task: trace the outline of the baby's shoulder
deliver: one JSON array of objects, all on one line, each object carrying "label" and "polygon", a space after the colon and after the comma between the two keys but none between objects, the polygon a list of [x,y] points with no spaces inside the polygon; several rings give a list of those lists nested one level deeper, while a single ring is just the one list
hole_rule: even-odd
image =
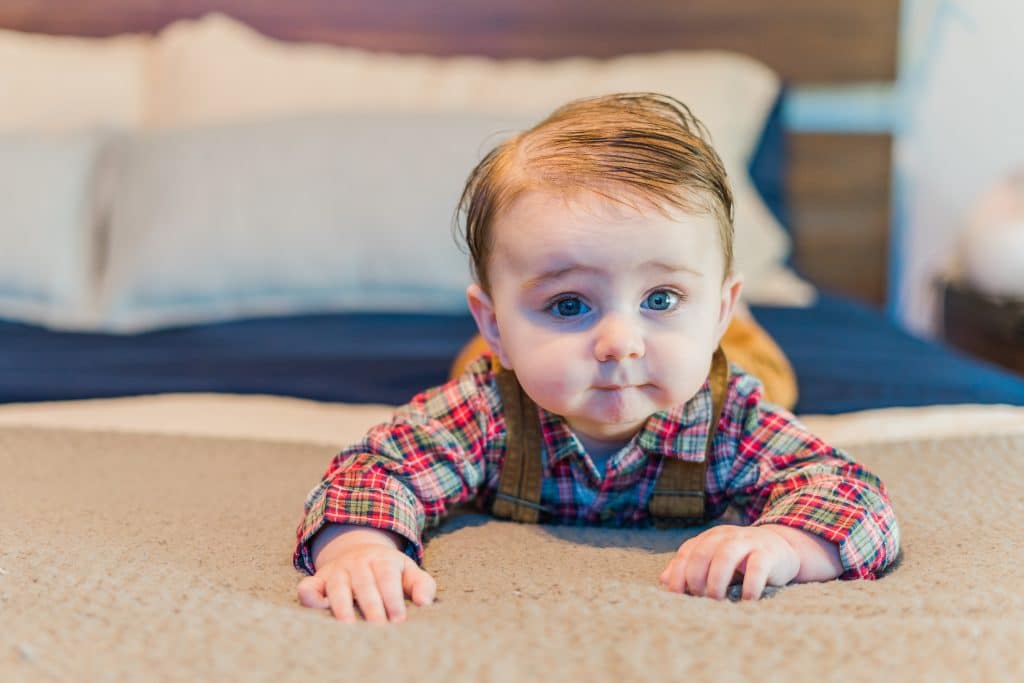
[{"label": "baby's shoulder", "polygon": [[468,363],[462,375],[456,378],[457,380],[468,378],[477,384],[492,383],[499,367],[495,357],[490,351],[486,351]]},{"label": "baby's shoulder", "polygon": [[496,371],[491,360],[492,356],[488,353],[480,356],[466,365],[462,373],[443,384],[437,385],[420,392],[407,403],[396,410],[396,415],[403,415],[408,412],[425,412],[432,415],[466,411],[494,413],[500,408],[500,399],[498,395],[495,378]]},{"label": "baby's shoulder", "polygon": [[760,402],[763,396],[764,388],[763,383],[754,375],[749,373],[737,364],[730,362],[729,366],[730,370],[729,377],[728,398],[741,403]]}]

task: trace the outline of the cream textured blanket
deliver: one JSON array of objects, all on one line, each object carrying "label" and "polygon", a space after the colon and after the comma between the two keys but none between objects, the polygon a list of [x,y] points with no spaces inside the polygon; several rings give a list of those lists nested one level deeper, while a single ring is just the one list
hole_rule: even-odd
[{"label": "cream textured blanket", "polygon": [[303,497],[319,478],[335,448],[318,443],[0,426],[0,672],[1,680],[331,680],[364,681],[700,680],[731,681],[1024,680],[1024,533],[1024,435],[1012,435],[843,445],[886,481],[902,528],[903,557],[895,569],[880,580],[791,585],[758,602],[722,602],[667,593],[655,579],[687,534],[676,531],[523,526],[470,513],[454,514],[427,537],[425,568],[438,580],[438,601],[430,607],[409,606],[408,621],[397,625],[345,624],[297,604],[291,555]]}]

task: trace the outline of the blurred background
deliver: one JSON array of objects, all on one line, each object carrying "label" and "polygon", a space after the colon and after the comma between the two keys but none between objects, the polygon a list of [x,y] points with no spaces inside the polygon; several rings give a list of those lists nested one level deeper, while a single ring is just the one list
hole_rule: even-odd
[{"label": "blurred background", "polygon": [[[469,265],[452,238],[455,205],[468,172],[490,147],[575,97],[625,90],[661,90],[687,102],[709,127],[736,191],[737,262],[747,276],[746,303],[794,363],[804,410],[822,411],[985,398],[1014,401],[1004,390],[1024,368],[1024,82],[1015,41],[1024,6],[1010,0],[692,1],[644,1],[486,2],[199,0],[0,0],[0,188],[0,311],[1,399],[20,401],[196,390],[281,393],[328,400],[389,401],[444,378],[448,362],[474,331],[463,300]],[[950,376],[968,352],[990,374]]]},{"label": "blurred background", "polygon": [[888,300],[899,321],[922,335],[937,332],[941,322],[938,292],[934,286],[937,275],[960,273],[965,267],[977,286],[993,294],[1021,298],[1024,294],[1024,246],[1022,205],[1024,198],[1017,175],[1024,166],[1024,70],[1021,66],[1016,28],[1024,19],[1024,4],[1002,0],[963,1],[929,0],[904,3],[905,18],[901,32],[902,62],[894,103],[897,114],[895,122],[896,214],[892,256],[894,280],[888,288]]}]

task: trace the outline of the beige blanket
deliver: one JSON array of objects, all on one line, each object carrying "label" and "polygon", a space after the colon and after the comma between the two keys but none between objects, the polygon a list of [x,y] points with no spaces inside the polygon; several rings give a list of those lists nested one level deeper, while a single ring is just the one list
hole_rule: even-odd
[{"label": "beige blanket", "polygon": [[1009,435],[844,445],[886,481],[901,524],[904,556],[896,569],[877,582],[833,582],[789,586],[758,602],[721,602],[666,592],[655,579],[687,534],[676,531],[522,526],[469,513],[455,514],[427,538],[425,568],[438,580],[438,602],[424,609],[409,604],[409,619],[400,625],[340,624],[324,612],[298,606],[291,557],[302,499],[322,473],[335,447],[319,443],[2,425],[0,448],[0,680],[234,680],[238,679],[370,681],[697,680],[819,681],[1024,680],[1024,552],[1022,546],[1024,435]]}]

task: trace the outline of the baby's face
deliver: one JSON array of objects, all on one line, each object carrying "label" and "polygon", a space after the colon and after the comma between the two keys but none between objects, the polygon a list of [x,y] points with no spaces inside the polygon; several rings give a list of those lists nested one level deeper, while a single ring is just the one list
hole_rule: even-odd
[{"label": "baby's face", "polygon": [[474,284],[468,290],[469,303],[483,335],[504,366],[514,370],[526,393],[540,406],[564,417],[588,450],[606,450],[624,445],[653,413],[676,406],[692,398],[708,376],[711,357],[729,321],[740,287],[739,277],[731,276],[723,283],[723,259],[716,219],[712,215],[676,213],[671,219],[654,210],[641,213],[586,192],[567,201],[557,194],[529,190],[508,207],[493,225],[494,244],[489,265],[491,297]]}]

